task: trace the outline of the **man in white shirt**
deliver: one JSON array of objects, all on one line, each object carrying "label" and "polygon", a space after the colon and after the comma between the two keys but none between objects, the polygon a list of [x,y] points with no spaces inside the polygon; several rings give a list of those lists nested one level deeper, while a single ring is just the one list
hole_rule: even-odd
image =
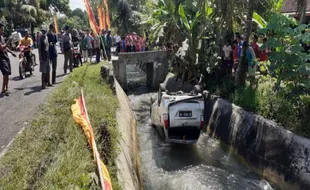
[{"label": "man in white shirt", "polygon": [[223,61],[223,66],[222,64],[224,71],[225,69],[225,74],[231,74],[232,70],[233,63],[232,54],[232,46],[231,48],[229,40],[227,40],[225,45],[224,46],[222,50],[223,52],[223,57],[222,55]]},{"label": "man in white shirt", "polygon": [[117,48],[117,53],[120,53],[121,45],[121,37],[117,34],[115,37],[116,44]]}]

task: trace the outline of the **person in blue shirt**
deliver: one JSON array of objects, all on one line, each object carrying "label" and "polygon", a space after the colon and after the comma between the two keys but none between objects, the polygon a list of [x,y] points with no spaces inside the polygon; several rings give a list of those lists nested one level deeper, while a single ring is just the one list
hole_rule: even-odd
[{"label": "person in blue shirt", "polygon": [[256,70],[257,66],[257,63],[255,53],[252,47],[247,44],[249,43],[245,42],[243,44],[243,50],[245,51],[246,59],[248,67],[248,78],[250,78],[251,87],[252,85],[253,87],[253,83],[255,79]]},{"label": "person in blue shirt", "polygon": [[238,60],[240,57],[242,52],[243,42],[241,37],[239,33],[238,35],[237,33],[236,38],[238,45]]},{"label": "person in blue shirt", "polygon": [[121,46],[121,52],[125,52],[126,50],[126,41],[124,36],[122,37]]}]

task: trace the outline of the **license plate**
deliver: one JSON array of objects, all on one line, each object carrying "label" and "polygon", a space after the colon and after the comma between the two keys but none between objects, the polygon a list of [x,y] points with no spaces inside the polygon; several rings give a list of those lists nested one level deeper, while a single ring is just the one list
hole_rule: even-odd
[{"label": "license plate", "polygon": [[192,117],[192,111],[180,111],[179,113],[179,117]]}]

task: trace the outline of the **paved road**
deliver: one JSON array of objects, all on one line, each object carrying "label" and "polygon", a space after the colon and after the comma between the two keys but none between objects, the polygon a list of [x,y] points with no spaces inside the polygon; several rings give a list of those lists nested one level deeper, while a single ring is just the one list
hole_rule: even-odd
[{"label": "paved road", "polygon": [[[35,71],[33,76],[20,80],[18,72],[18,58],[11,57],[12,75],[10,76],[9,89],[11,93],[10,96],[0,96],[0,157],[2,152],[12,140],[17,133],[22,129],[26,122],[32,119],[38,111],[39,105],[43,104],[47,100],[47,96],[62,82],[64,78],[63,71],[63,64],[64,58],[62,54],[59,54],[58,59],[57,79],[56,80],[57,84],[45,90],[41,90],[41,75],[39,71],[39,66],[36,66]],[[2,76],[0,73],[0,88],[2,88]],[[37,54],[37,50],[34,50],[34,53]],[[37,64],[38,62],[38,55],[37,58]]]}]

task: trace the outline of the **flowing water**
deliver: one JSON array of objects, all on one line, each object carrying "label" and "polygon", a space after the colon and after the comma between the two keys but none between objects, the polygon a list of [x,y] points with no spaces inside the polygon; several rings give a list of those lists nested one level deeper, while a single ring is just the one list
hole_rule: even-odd
[{"label": "flowing water", "polygon": [[137,127],[139,138],[143,180],[144,182],[144,189],[149,190],[228,190],[273,190],[268,182],[263,179],[244,165],[219,144],[221,143],[203,133],[196,145],[178,145],[166,143],[161,139],[156,130],[150,124],[150,114],[151,100],[156,98],[158,92],[148,92],[145,86],[145,76],[141,73],[133,66],[128,66],[127,70],[130,89],[128,93],[129,98],[138,123]]}]

